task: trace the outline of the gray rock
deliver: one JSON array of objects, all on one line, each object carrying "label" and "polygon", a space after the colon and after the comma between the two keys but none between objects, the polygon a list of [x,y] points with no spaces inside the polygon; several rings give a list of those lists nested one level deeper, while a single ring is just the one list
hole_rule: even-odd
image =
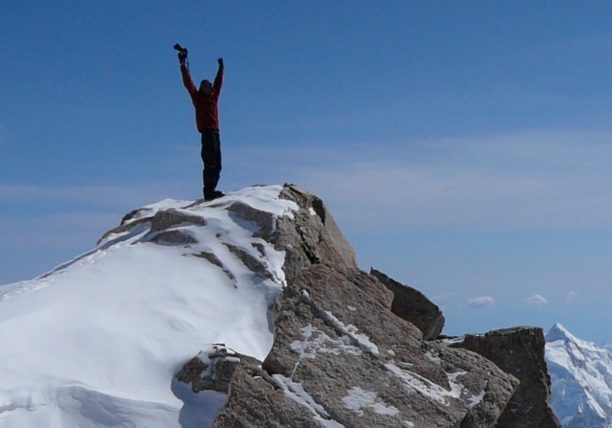
[{"label": "gray rock", "polygon": [[390,312],[392,293],[373,277],[360,271],[340,272],[324,265],[316,265],[305,269],[288,285],[275,306],[275,339],[273,348],[262,366],[270,375],[290,388],[298,385],[319,410],[318,417],[336,422],[345,426],[364,427],[380,426],[399,427],[413,425],[417,427],[458,427],[474,407],[488,411],[486,421],[481,423],[482,418],[467,426],[479,427],[492,426],[514,390],[517,381],[477,354],[433,343],[425,346],[419,329]]},{"label": "gray rock", "polygon": [[197,240],[190,235],[184,231],[180,230],[168,230],[155,233],[151,233],[148,239],[153,242],[163,245],[183,245],[188,246],[188,245],[197,243]]},{"label": "gray rock", "polygon": [[[275,333],[273,347],[264,362],[223,349],[212,349],[189,361],[176,376],[178,380],[190,385],[194,392],[210,389],[228,393],[227,403],[214,422],[214,427],[419,427],[458,427],[465,428],[558,426],[546,403],[549,385],[538,332],[524,329],[494,332],[484,336],[467,336],[459,347],[457,341],[438,338],[445,322],[441,311],[420,292],[395,281],[378,271],[368,274],[358,270],[354,251],[337,226],[333,217],[319,198],[292,185],[285,185],[280,197],[296,202],[299,207],[292,217],[277,218],[241,202],[232,203],[226,208],[232,219],[285,253],[284,271],[287,285],[272,308]],[[136,224],[150,222],[149,238],[164,237],[178,244],[184,238],[173,234],[178,224],[205,221],[200,218],[185,218],[183,212],[167,209],[165,214],[148,215],[145,211],[134,212],[115,233],[129,230]],[[260,243],[251,248],[227,248],[257,276],[270,277],[265,261],[265,246]],[[205,259],[225,270],[219,259],[211,253],[193,254]],[[540,403],[528,409],[528,402]]]},{"label": "gray rock", "polygon": [[311,265],[323,263],[333,266],[337,269],[353,269],[357,268],[355,253],[351,246],[337,226],[333,217],[319,198],[314,194],[304,191],[293,185],[286,184],[279,197],[298,203],[299,209],[292,218],[286,217],[281,218],[277,221],[275,232],[270,238],[276,249],[285,251],[285,259],[284,270],[286,278],[290,280],[298,274],[304,268]]},{"label": "gray rock", "polygon": [[229,278],[233,283],[236,288],[237,286],[237,282],[234,274],[228,269],[227,269],[215,254],[211,252],[200,252],[192,254],[197,257],[202,258],[206,260],[212,264],[220,268]]},{"label": "gray rock", "polygon": [[253,358],[236,352],[226,347],[222,344],[213,344],[210,349],[201,352],[195,357],[188,361],[175,376],[178,381],[190,385],[193,392],[199,392],[205,390],[212,390],[227,393],[230,381],[237,366],[241,363],[251,366],[260,366],[260,362]]},{"label": "gray rock", "polygon": [[[484,427],[495,427],[498,419],[504,410],[502,403],[507,403],[509,390],[514,391],[519,383],[517,379],[509,375],[498,378],[492,373],[486,372],[488,366],[491,362],[478,354],[462,349],[459,353],[452,352],[457,350],[440,341],[425,342],[426,355],[439,361],[440,365],[447,371],[454,371],[458,369],[466,373],[460,379],[466,389],[473,392],[471,396],[467,397],[468,405],[468,411],[461,423],[461,428]],[[472,367],[479,367],[480,369],[474,371]]]},{"label": "gray rock", "polygon": [[120,225],[106,232],[97,243],[103,242],[109,236],[115,234],[120,234],[132,230],[135,226],[146,223],[150,224],[149,234],[148,239],[152,238],[160,232],[169,233],[171,228],[178,225],[183,224],[206,225],[205,219],[174,209],[159,210],[150,216],[146,216],[147,210],[141,209],[133,211],[124,217]]},{"label": "gray rock", "polygon": [[529,428],[536,428],[561,427],[560,423],[548,404],[550,396],[550,380],[544,356],[545,341],[542,329],[534,327],[517,327],[492,331],[482,335],[466,335],[462,341],[457,346],[474,351],[492,361],[505,372],[510,373],[519,379],[521,383],[498,421],[497,427],[502,428],[520,427]]},{"label": "gray rock", "polygon": [[254,236],[263,238],[269,240],[275,229],[275,216],[270,213],[256,209],[249,205],[240,201],[236,201],[227,207],[227,210],[231,219],[245,228],[254,232]]},{"label": "gray rock", "polygon": [[404,319],[410,322],[420,329],[425,340],[435,339],[439,336],[443,328],[445,320],[441,310],[423,294],[419,291],[407,285],[402,284],[394,280],[378,270],[372,268],[369,273],[374,276],[393,292],[394,296],[391,308],[392,312]]},{"label": "gray rock", "polygon": [[224,244],[232,254],[238,258],[250,271],[259,276],[263,278],[273,279],[274,275],[270,272],[266,264],[243,249],[237,246],[233,245],[229,243],[224,243]]},{"label": "gray rock", "polygon": [[288,427],[319,428],[322,426],[315,419],[313,414],[306,408],[290,398],[275,381],[262,370],[261,366],[245,360],[241,360],[234,372],[229,390],[227,402],[224,408],[217,416],[212,426],[214,428],[284,428]]}]

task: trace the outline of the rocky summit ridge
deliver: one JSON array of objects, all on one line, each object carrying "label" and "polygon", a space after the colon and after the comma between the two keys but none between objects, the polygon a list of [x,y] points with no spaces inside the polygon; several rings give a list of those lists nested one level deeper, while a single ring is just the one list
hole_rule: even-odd
[{"label": "rocky summit ridge", "polygon": [[[37,279],[0,288],[0,341],[11,340],[14,331],[21,331],[23,338],[0,350],[0,427],[181,427],[462,427],[560,427],[549,406],[550,382],[544,357],[544,337],[540,328],[519,327],[460,337],[443,336],[444,317],[440,309],[419,291],[375,269],[365,273],[357,265],[354,251],[320,197],[287,183],[282,186],[252,186],[211,202],[166,200],[128,213],[117,227],[105,233],[94,250]],[[36,356],[44,355],[44,365]]]},{"label": "rocky summit ridge", "polygon": [[272,348],[263,361],[239,354],[219,344],[201,352],[186,364],[176,377],[195,392],[210,389],[228,393],[227,401],[211,425],[215,427],[535,427],[541,428],[561,426],[549,407],[550,381],[544,359],[544,338],[540,328],[522,327],[457,338],[440,336],[445,320],[439,308],[417,290],[396,281],[374,268],[368,273],[358,269],[353,250],[341,232],[329,211],[318,197],[293,185],[285,185],[278,197],[294,202],[298,207],[291,217],[277,217],[275,227],[269,227],[270,219],[253,211],[247,215],[259,228],[262,237],[280,251],[285,251],[284,269],[286,285],[270,309],[275,330]]}]

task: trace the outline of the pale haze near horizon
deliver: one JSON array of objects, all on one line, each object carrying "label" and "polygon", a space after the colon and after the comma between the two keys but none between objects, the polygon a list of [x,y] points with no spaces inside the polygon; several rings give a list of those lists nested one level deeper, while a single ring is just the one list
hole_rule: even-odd
[{"label": "pale haze near horizon", "polygon": [[355,248],[363,270],[372,266],[424,292],[445,310],[447,334],[482,331],[527,323],[547,329],[559,321],[577,336],[600,343],[611,343],[612,209],[610,161],[612,157],[612,6],[603,2],[518,4],[457,3],[438,5],[422,2],[277,4],[273,7],[237,2],[182,2],[180,7],[158,2],[5,2],[0,8],[0,77],[4,96],[0,108],[0,260],[0,284],[32,278],[92,248],[99,237],[131,209],[166,198],[194,199],[200,196],[201,164],[192,108],[181,82],[173,44],[178,41],[188,47],[194,80],[214,77],[217,56],[226,59],[226,77],[220,100],[221,134],[224,163],[220,188],[232,191],[251,184],[294,182],[322,196]]}]

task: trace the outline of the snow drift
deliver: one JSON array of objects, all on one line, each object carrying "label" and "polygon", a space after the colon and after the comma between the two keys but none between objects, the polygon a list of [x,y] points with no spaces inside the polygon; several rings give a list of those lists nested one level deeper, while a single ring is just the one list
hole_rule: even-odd
[{"label": "snow drift", "polygon": [[[296,203],[277,198],[283,186],[249,187],[214,202],[166,200],[143,208],[126,217],[121,227],[106,235],[94,250],[36,279],[0,287],[0,427],[90,427],[131,426],[152,428],[189,426],[188,418],[196,417],[201,421],[215,415],[226,396],[215,392],[201,393],[196,397],[179,385],[173,385],[173,374],[199,350],[219,341],[242,353],[262,359],[269,353],[273,338],[267,310],[285,283],[283,269],[284,253],[256,235],[260,228],[255,222],[244,219],[232,206],[249,206],[275,218],[292,215]],[[244,264],[245,255],[260,266],[258,273]],[[190,403],[197,398],[197,411],[194,417]],[[160,220],[164,227],[155,227]]]}]

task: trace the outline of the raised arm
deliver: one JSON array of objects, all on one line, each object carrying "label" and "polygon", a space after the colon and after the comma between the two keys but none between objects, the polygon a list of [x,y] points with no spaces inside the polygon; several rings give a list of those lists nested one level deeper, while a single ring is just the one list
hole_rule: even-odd
[{"label": "raised arm", "polygon": [[196,95],[197,91],[196,87],[193,82],[188,68],[183,62],[180,66],[180,68],[181,72],[184,86],[192,97]]},{"label": "raised arm", "polygon": [[213,89],[215,94],[215,97],[218,98],[220,93],[223,81],[224,65],[224,63],[223,58],[218,58],[218,62],[219,66],[213,85]]}]

